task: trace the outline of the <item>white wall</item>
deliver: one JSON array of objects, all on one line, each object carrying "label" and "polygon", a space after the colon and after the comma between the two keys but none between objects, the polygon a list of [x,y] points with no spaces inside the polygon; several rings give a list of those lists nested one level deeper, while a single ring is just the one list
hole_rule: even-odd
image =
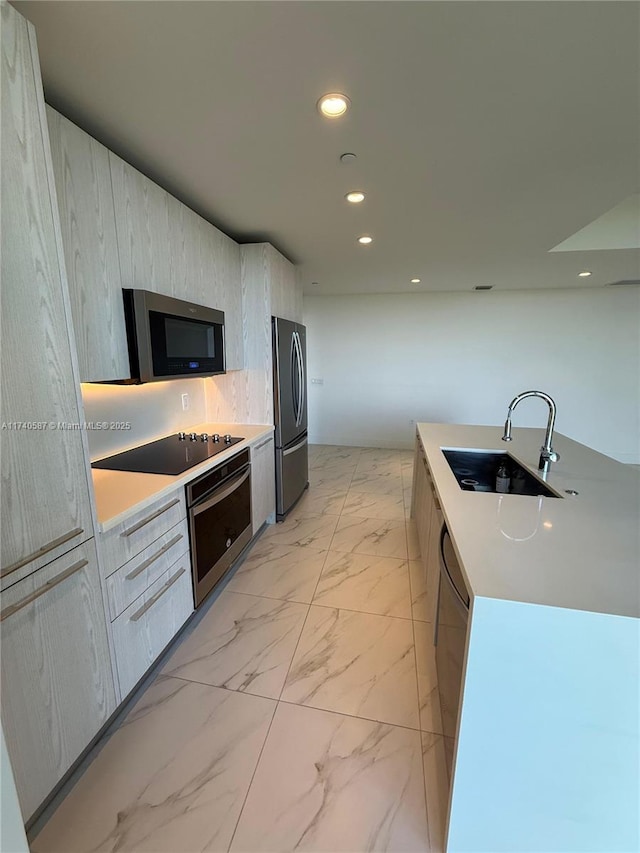
[{"label": "white wall", "polygon": [[[519,392],[537,388],[550,393],[558,405],[557,430],[621,461],[640,462],[640,289],[633,287],[584,290],[435,294],[305,297],[304,311],[307,328],[310,443],[397,447],[412,447],[414,430],[411,420],[503,425],[509,401]],[[524,401],[514,415],[514,426],[545,426],[548,411],[540,400]],[[324,385],[311,384],[313,377],[323,379]]]}]

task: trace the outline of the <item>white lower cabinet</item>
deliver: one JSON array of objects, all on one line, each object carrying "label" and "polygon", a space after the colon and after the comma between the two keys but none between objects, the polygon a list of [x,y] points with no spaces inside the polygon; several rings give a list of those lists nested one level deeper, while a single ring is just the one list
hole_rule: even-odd
[{"label": "white lower cabinet", "polygon": [[251,473],[252,523],[252,530],[254,535],[275,513],[275,469],[274,440],[272,434],[259,442],[251,449]]},{"label": "white lower cabinet", "polygon": [[105,582],[111,622],[115,619],[142,594],[182,556],[186,555],[185,559],[189,561],[189,537],[187,521],[183,519],[137,555],[111,574]]},{"label": "white lower cabinet", "polygon": [[178,560],[123,612],[112,623],[113,640],[120,686],[123,699],[128,695],[194,610],[190,563],[188,552]]},{"label": "white lower cabinet", "polygon": [[116,701],[94,540],[89,540],[3,591],[0,616],[2,691],[2,719],[23,817],[28,820],[101,728],[116,707]]}]

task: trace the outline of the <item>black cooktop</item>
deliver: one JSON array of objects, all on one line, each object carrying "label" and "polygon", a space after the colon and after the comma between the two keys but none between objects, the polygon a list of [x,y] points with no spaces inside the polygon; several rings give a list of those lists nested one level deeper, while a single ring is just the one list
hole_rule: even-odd
[{"label": "black cooktop", "polygon": [[244,440],[242,437],[223,436],[189,433],[191,434],[179,433],[111,456],[92,463],[93,468],[157,474],[176,475],[196,465]]}]

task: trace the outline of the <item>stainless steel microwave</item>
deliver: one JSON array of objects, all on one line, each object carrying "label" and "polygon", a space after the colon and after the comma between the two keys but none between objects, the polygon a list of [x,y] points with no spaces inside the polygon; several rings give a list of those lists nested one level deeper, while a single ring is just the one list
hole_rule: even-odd
[{"label": "stainless steel microwave", "polygon": [[136,289],[123,289],[125,316],[132,379],[145,382],[225,373],[224,312],[148,291]]}]

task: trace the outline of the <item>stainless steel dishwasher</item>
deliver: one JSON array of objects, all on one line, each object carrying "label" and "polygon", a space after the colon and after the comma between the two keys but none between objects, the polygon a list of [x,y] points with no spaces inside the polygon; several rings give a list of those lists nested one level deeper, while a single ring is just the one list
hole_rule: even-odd
[{"label": "stainless steel dishwasher", "polygon": [[[443,523],[440,535],[439,555],[440,567],[434,638],[439,697],[444,737],[455,738],[459,706],[469,610],[469,597],[459,564],[456,557],[448,530]],[[452,752],[446,749],[448,774],[451,779]]]}]

